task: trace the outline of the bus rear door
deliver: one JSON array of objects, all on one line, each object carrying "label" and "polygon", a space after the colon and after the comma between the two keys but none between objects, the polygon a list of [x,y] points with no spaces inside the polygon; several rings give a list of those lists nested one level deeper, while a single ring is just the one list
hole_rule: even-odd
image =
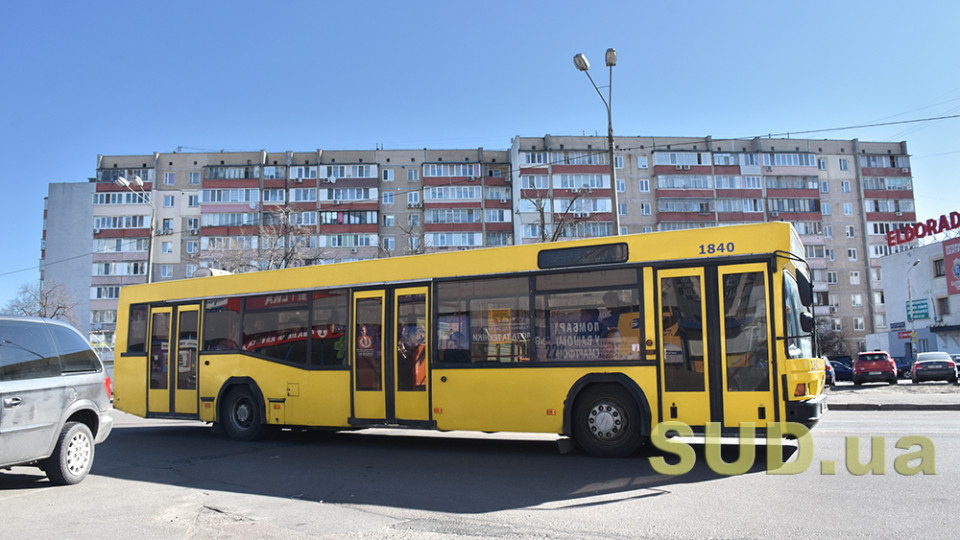
[{"label": "bus rear door", "polygon": [[199,305],[188,305],[175,308],[153,308],[150,312],[150,327],[148,348],[149,354],[149,370],[147,412],[157,414],[175,414],[196,415],[198,411],[197,373],[198,365]]}]

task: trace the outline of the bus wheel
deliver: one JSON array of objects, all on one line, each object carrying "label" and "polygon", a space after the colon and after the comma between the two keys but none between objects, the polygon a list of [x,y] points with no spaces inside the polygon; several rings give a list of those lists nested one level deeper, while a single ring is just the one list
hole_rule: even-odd
[{"label": "bus wheel", "polygon": [[642,445],[641,426],[641,412],[636,402],[626,389],[619,385],[601,385],[588,387],[577,399],[574,408],[573,430],[575,439],[586,452],[594,456],[613,457],[623,457],[636,451]]},{"label": "bus wheel", "polygon": [[227,392],[221,411],[224,430],[231,439],[245,441],[250,441],[258,439],[263,435],[265,429],[260,417],[260,406],[258,400],[249,389],[243,386],[238,386]]}]

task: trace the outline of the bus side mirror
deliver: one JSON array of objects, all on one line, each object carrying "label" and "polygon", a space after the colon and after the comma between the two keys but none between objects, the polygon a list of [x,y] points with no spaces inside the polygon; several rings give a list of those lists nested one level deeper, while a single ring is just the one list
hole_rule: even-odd
[{"label": "bus side mirror", "polygon": [[800,319],[801,329],[805,332],[812,332],[815,327],[815,320],[812,314],[808,312],[802,312],[800,315]]},{"label": "bus side mirror", "polygon": [[800,299],[803,306],[809,307],[813,305],[814,298],[813,291],[813,286],[812,284],[803,273],[798,270],[796,273]]}]

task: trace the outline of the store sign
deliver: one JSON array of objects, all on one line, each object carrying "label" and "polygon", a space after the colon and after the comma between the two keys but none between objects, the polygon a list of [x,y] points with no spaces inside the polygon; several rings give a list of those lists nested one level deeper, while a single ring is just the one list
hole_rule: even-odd
[{"label": "store sign", "polygon": [[909,302],[906,304],[907,318],[911,321],[919,319],[930,319],[929,308],[929,304],[927,299],[917,299],[912,301],[912,310]]},{"label": "store sign", "polygon": [[898,339],[911,339],[912,335],[912,331],[899,331],[897,334]]},{"label": "store sign", "polygon": [[939,219],[929,219],[924,222],[918,222],[914,224],[906,226],[898,230],[893,230],[887,233],[886,237],[888,246],[891,247],[950,230],[960,228],[960,213],[951,211],[949,215],[941,215]]},{"label": "store sign", "polygon": [[901,330],[906,328],[906,323],[904,322],[894,322],[890,323],[890,329],[893,330]]},{"label": "store sign", "polygon": [[948,294],[960,294],[960,238],[954,238],[943,242],[944,258],[944,268],[946,273],[946,277]]}]

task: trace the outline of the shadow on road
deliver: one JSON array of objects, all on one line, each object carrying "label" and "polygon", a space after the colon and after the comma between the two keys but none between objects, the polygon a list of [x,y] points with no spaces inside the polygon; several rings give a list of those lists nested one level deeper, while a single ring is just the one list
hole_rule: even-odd
[{"label": "shadow on road", "polygon": [[[712,480],[721,477],[707,468],[703,447],[696,446],[696,465],[687,475],[665,476],[652,471],[648,458],[665,455],[649,446],[625,460],[596,458],[577,452],[561,456],[554,441],[451,437],[361,432],[282,432],[268,440],[249,443],[236,442],[212,433],[209,427],[199,424],[189,425],[118,427],[105,444],[98,446],[93,474],[127,480],[342,504],[363,504],[457,513],[480,513],[542,505],[583,506],[666,494],[672,484]],[[0,475],[0,489],[37,488],[45,482],[39,470],[36,476],[18,474]],[[765,470],[765,447],[757,448],[754,465],[747,474],[762,474]],[[733,462],[740,453],[734,445],[721,453],[726,461]],[[668,462],[676,462],[676,456],[667,453]]]}]

